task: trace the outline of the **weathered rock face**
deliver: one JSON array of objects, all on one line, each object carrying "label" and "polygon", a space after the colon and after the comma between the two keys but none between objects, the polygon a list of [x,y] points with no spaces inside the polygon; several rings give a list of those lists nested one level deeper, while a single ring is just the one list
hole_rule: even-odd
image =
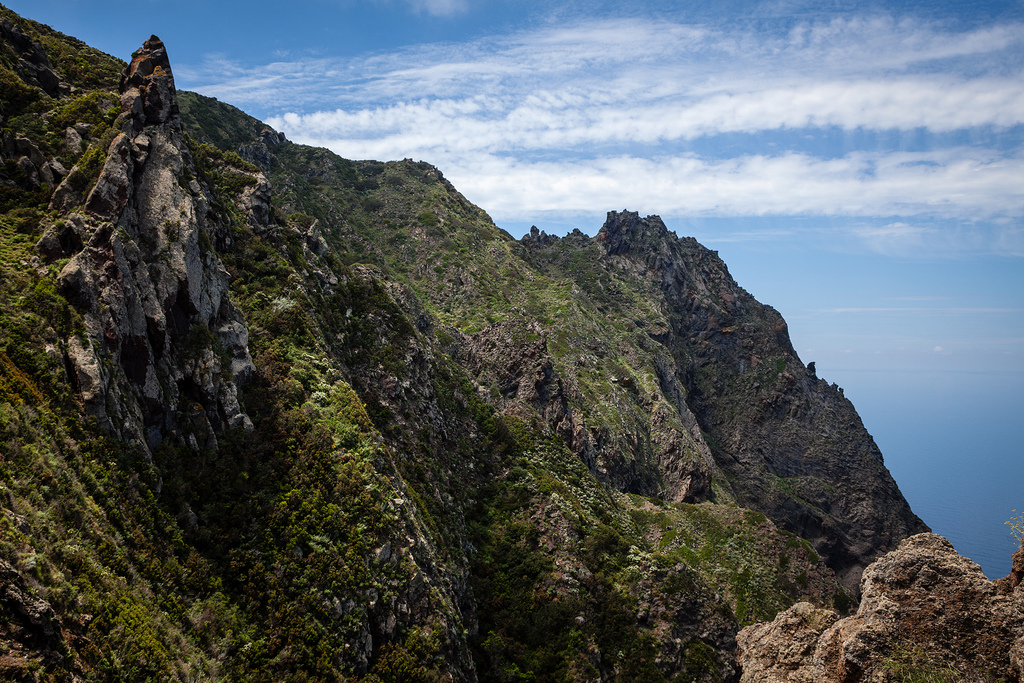
[{"label": "weathered rock face", "polygon": [[45,52],[40,44],[30,38],[17,26],[6,19],[0,22],[0,40],[9,44],[18,55],[18,62],[15,67],[19,74],[26,83],[36,86],[52,97],[66,95],[69,91],[68,85],[61,82],[60,77],[53,68]]},{"label": "weathered rock face", "polygon": [[693,238],[675,238],[656,215],[643,218],[632,212],[611,212],[597,237],[611,266],[633,272],[651,283],[652,295],[660,296],[669,331],[656,337],[672,355],[676,365],[662,383],[677,381],[685,390],[685,403],[703,430],[712,436],[714,460],[729,476],[739,504],[764,512],[781,526],[810,540],[849,587],[855,588],[866,563],[908,535],[928,529],[912,512],[884,465],[880,452],[841,390],[816,377],[800,361],[789,340],[786,323],[776,310],[761,304],[738,286],[717,254],[699,245]]},{"label": "weathered rock face", "polygon": [[[644,218],[633,212],[612,212],[594,239],[577,231],[561,239],[534,229],[521,240],[524,258],[546,275],[574,281],[572,297],[598,304],[597,311],[634,332],[624,339],[599,322],[556,321],[545,335],[572,339],[577,344],[553,364],[565,407],[561,412],[544,411],[551,431],[559,433],[597,475],[617,488],[674,501],[696,501],[731,496],[743,506],[763,512],[782,527],[810,540],[847,587],[856,592],[861,572],[870,561],[908,535],[928,528],[912,513],[882,462],[881,455],[841,390],[815,377],[813,367],[805,368],[790,343],[785,322],[775,309],[762,305],[736,284],[718,255],[689,238],[676,238],[656,215]],[[593,407],[596,398],[620,417],[614,427],[602,422]],[[610,387],[587,379],[601,372],[610,374]],[[517,362],[507,347],[497,355],[505,365]]]},{"label": "weathered rock face", "polygon": [[1011,572],[1005,577],[996,580],[995,584],[1000,593],[1009,593],[1016,589],[1024,580],[1024,549],[1013,553]]},{"label": "weathered rock face", "polygon": [[0,662],[0,675],[6,680],[30,680],[32,670],[41,666],[51,666],[63,660],[67,647],[62,627],[51,605],[44,600],[32,595],[20,573],[9,563],[0,558],[0,615],[3,619],[0,628],[0,638],[15,645],[5,652]]},{"label": "weathered rock face", "polygon": [[[224,228],[210,207],[211,199],[195,179],[194,165],[181,128],[173,79],[164,46],[156,37],[149,38],[122,75],[120,131],[110,145],[100,177],[86,197],[82,213],[72,213],[39,249],[49,258],[72,255],[59,278],[60,291],[83,313],[87,337],[69,341],[68,355],[79,391],[90,412],[122,439],[150,449],[171,433],[197,447],[228,427],[252,428],[236,397],[236,381],[244,381],[252,372],[244,320],[227,296],[228,276],[212,246]],[[73,248],[83,241],[86,247],[74,254]],[[182,425],[178,413],[192,416]]]},{"label": "weathered rock face", "polygon": [[743,629],[737,638],[743,683],[768,683],[830,681],[837,683],[892,680],[897,673],[913,671],[917,676],[940,673],[963,676],[967,679],[1021,681],[1024,647],[1024,591],[1018,585],[1010,589],[1011,581],[990,582],[975,563],[959,555],[945,538],[931,534],[918,534],[903,541],[899,548],[870,565],[863,575],[861,605],[856,615],[841,620],[833,611],[817,609],[806,603],[795,605],[771,622]]},{"label": "weathered rock face", "polygon": [[[566,444],[600,479],[617,489],[677,503],[707,501],[712,495],[712,478],[724,480],[689,406],[672,357],[657,342],[668,329],[664,316],[652,306],[625,306],[617,292],[635,287],[634,272],[609,272],[596,241],[576,230],[562,239],[534,229],[520,241],[524,259],[547,276],[575,280],[571,295],[594,306],[593,314],[576,315],[541,328],[535,319],[533,336],[542,338],[549,369],[543,373],[553,381],[560,405],[539,410],[552,434],[559,434]],[[519,364],[520,354],[512,343],[506,343],[498,354],[479,349],[490,364]],[[623,338],[606,322],[623,319],[643,330],[650,339]],[[554,354],[547,349],[548,339],[570,340],[571,347]],[[477,335],[479,341],[501,332],[499,323]],[[515,403],[503,395],[506,410]],[[517,338],[530,335],[523,329]]]}]

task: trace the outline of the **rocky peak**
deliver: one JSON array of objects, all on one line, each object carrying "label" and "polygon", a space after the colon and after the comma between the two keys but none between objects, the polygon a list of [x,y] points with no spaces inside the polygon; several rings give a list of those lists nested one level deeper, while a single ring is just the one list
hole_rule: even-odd
[{"label": "rocky peak", "polygon": [[134,53],[132,60],[123,72],[119,89],[122,94],[122,110],[130,114],[134,130],[140,132],[145,125],[163,125],[172,126],[180,130],[180,118],[173,77],[165,46],[159,38],[154,35],[145,41],[141,49]]},{"label": "rocky peak", "polygon": [[[71,212],[62,231],[74,230],[86,247],[72,256],[60,274],[59,285],[66,298],[82,311],[91,344],[69,341],[69,356],[84,403],[111,430],[119,423],[122,438],[152,447],[170,433],[195,447],[215,445],[215,435],[230,427],[252,427],[237,403],[235,382],[244,380],[253,371],[244,321],[228,296],[228,275],[213,247],[228,227],[213,209],[209,190],[202,186],[182,130],[173,78],[163,43],[153,35],[136,54],[121,76],[121,113],[115,125],[121,131],[110,144],[101,174],[84,203],[84,213]],[[57,234],[48,244],[73,243]],[[188,424],[179,424],[178,414],[191,413]]]},{"label": "rocky peak", "polygon": [[612,255],[636,252],[641,245],[656,245],[670,236],[669,231],[659,216],[651,215],[640,219],[639,212],[621,211],[608,211],[605,223],[599,231],[596,239],[604,244],[607,252]]},{"label": "rocky peak", "polygon": [[[646,281],[648,296],[657,298],[670,331],[655,338],[674,358],[674,368],[660,379],[678,384],[703,434],[710,434],[714,460],[733,482],[732,489],[740,504],[761,511],[779,525],[810,540],[847,587],[855,592],[863,569],[877,554],[891,549],[902,537],[928,529],[912,512],[884,466],[879,451],[851,405],[838,390],[805,369],[791,343],[786,322],[776,310],[759,302],[735,282],[718,254],[689,237],[676,237],[658,216],[641,217],[634,211],[610,212],[595,240],[603,250],[603,266]],[[840,442],[829,436],[841,430],[845,435]]]},{"label": "rocky peak", "polygon": [[537,228],[537,226],[531,226],[530,232],[528,234],[524,235],[521,241],[525,244],[530,245],[551,245],[559,240],[558,236],[548,234],[544,231]]}]

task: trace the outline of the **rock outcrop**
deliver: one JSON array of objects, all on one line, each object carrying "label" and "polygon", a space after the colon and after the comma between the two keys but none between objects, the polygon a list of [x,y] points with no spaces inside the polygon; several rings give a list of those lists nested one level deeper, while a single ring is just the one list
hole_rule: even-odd
[{"label": "rock outcrop", "polygon": [[51,666],[64,660],[67,647],[62,627],[51,605],[45,601],[31,594],[23,577],[14,566],[0,558],[0,616],[2,620],[0,628],[0,639],[14,643],[14,647],[6,650],[0,660],[0,675],[6,680],[27,680],[33,670],[45,666]]},{"label": "rock outcrop", "polygon": [[[551,365],[564,408],[543,410],[552,433],[559,433],[596,474],[616,488],[676,502],[714,499],[725,486],[739,504],[762,512],[780,526],[810,541],[847,588],[856,592],[864,566],[908,535],[928,530],[909,507],[883,463],[881,454],[841,389],[816,377],[812,367],[804,367],[792,346],[785,321],[777,311],[758,302],[734,281],[720,257],[691,238],[678,238],[658,217],[612,211],[594,239],[576,231],[561,239],[534,229],[521,240],[525,258],[545,274],[573,281],[572,298],[596,303],[598,313],[626,323],[635,335],[609,344],[616,332],[593,324],[558,321],[543,333],[550,338],[575,336],[580,344]],[[599,422],[590,407],[596,393],[619,417],[615,429]],[[497,354],[505,365],[515,365],[517,356],[506,349]],[[607,373],[609,387],[590,380],[594,372]],[[505,397],[505,406],[516,404],[516,398]]]},{"label": "rock outcrop", "polygon": [[69,94],[69,86],[61,81],[60,77],[54,69],[40,43],[31,39],[22,29],[4,18],[0,23],[0,40],[8,44],[16,54],[18,60],[14,68],[28,85],[37,87],[51,97]]},{"label": "rock outcrop", "polygon": [[1024,672],[1024,591],[1012,578],[1024,570],[1024,553],[1016,553],[1012,576],[997,582],[988,581],[977,564],[959,555],[947,540],[935,534],[918,534],[903,541],[898,548],[869,566],[862,578],[862,601],[856,615],[841,619],[835,612],[802,602],[779,614],[773,622],[744,628],[737,637],[743,683],[848,683],[899,680],[898,675],[913,673],[919,681],[930,675],[938,679],[1020,681]]},{"label": "rock outcrop", "polygon": [[[147,451],[171,433],[198,449],[201,443],[217,443],[209,438],[231,428],[251,429],[251,422],[238,405],[236,385],[253,372],[244,320],[228,297],[228,276],[212,245],[226,228],[213,210],[209,194],[196,179],[195,166],[182,131],[172,73],[164,45],[154,35],[139,50],[121,77],[121,114],[101,172],[79,212],[70,214],[39,248],[48,257],[71,256],[59,277],[59,289],[83,314],[86,336],[69,340],[66,353],[74,372],[73,381],[90,413],[115,434]],[[83,241],[82,251],[64,253]]]}]

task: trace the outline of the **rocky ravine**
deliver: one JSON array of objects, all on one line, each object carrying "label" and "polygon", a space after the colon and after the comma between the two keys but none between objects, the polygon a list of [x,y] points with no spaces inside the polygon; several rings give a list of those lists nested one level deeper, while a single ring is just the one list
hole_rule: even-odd
[{"label": "rocky ravine", "polygon": [[774,621],[742,629],[737,639],[743,683],[849,683],[909,680],[961,681],[1021,681],[1024,670],[1024,549],[1014,554],[1012,574],[993,582],[986,578],[977,564],[959,555],[947,540],[935,534],[918,534],[903,541],[900,546],[868,567],[862,578],[862,602],[856,614],[842,619],[833,611],[801,602],[777,616]]}]

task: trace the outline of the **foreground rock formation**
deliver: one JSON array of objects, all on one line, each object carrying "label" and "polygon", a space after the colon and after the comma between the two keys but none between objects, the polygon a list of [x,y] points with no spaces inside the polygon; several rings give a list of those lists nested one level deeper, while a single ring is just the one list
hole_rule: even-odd
[{"label": "foreground rock formation", "polygon": [[774,621],[745,628],[737,636],[742,683],[847,683],[910,680],[958,681],[1021,681],[1024,674],[1024,586],[1020,586],[1024,568],[1024,549],[1014,555],[1012,574],[1002,580],[989,581],[976,563],[959,555],[947,540],[935,534],[918,534],[903,541],[898,548],[871,564],[862,577],[862,602],[856,614],[842,619],[835,611],[800,602],[777,616]]}]

